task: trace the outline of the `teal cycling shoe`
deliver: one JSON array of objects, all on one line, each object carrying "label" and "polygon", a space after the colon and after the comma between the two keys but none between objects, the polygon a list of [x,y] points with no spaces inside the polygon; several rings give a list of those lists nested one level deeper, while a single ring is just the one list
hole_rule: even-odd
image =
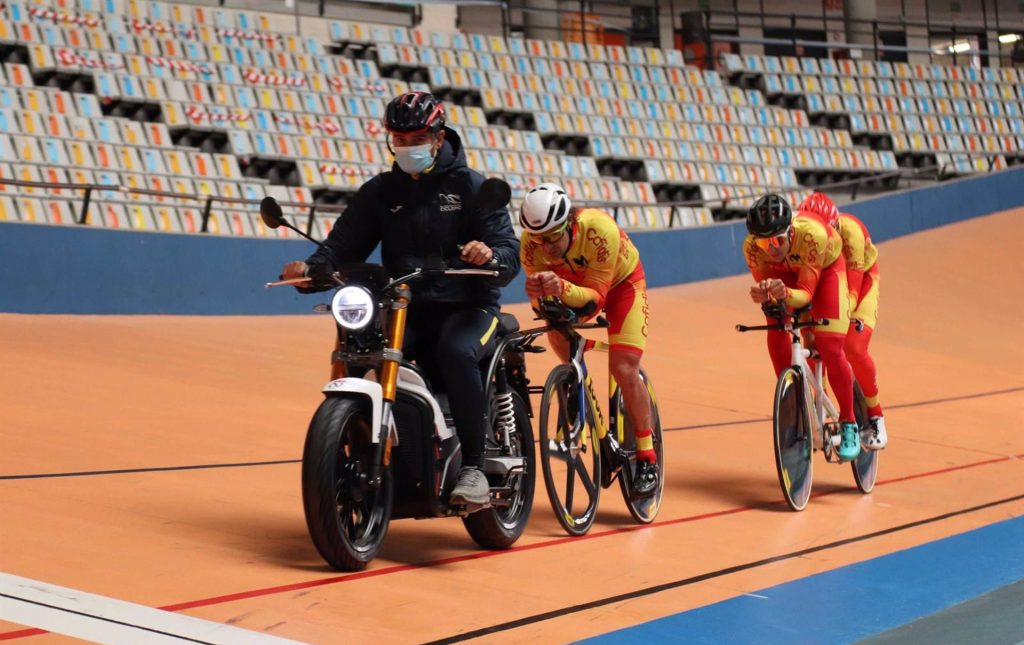
[{"label": "teal cycling shoe", "polygon": [[851,461],[859,455],[861,449],[859,428],[855,422],[843,422],[841,425],[841,442],[838,449],[838,455],[841,461]]}]

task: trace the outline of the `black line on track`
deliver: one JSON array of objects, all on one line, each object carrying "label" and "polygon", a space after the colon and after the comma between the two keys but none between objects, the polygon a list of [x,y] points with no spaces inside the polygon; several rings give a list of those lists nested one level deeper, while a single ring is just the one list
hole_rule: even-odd
[{"label": "black line on track", "polygon": [[892,409],[898,409],[924,406],[933,404],[987,397],[1024,391],[1024,386],[1019,386],[1011,388],[986,392],[964,395],[948,397],[937,399],[891,405],[885,406]]},{"label": "black line on track", "polygon": [[937,522],[962,515],[1024,499],[1024,493],[1010,497],[958,510],[873,532],[729,567],[679,580],[575,605],[565,607],[428,642],[424,645],[439,645],[462,642],[596,608],[691,585],[704,581],[820,552]]},{"label": "black line on track", "polygon": [[[122,474],[212,469],[277,465],[301,463],[301,459],[269,460],[268,461],[157,467],[53,473],[0,475],[0,480],[18,480]],[[924,406],[948,402],[981,398],[1024,391],[1024,385],[1013,388],[914,402],[885,406],[891,409],[897,409]],[[665,428],[664,432],[682,431],[758,423],[770,421],[771,417],[745,419]]]},{"label": "black line on track", "polygon": [[176,466],[88,471],[56,473],[25,474],[19,475],[0,475],[0,480],[13,480],[70,477],[119,474],[146,473],[153,472],[195,470],[263,466],[302,463],[300,459],[231,463]]},{"label": "black line on track", "polygon": [[[925,406],[949,402],[981,398],[1024,391],[1024,386],[964,395],[952,396],[943,398],[898,404],[886,405],[886,409],[900,409]],[[663,432],[682,431],[727,426],[748,424],[771,421],[771,416],[747,419],[681,426],[663,429]]]},{"label": "black line on track", "polygon": [[80,611],[70,609],[2,593],[0,593],[0,597],[4,597],[16,601],[30,604],[105,622],[115,624],[148,632],[163,635],[177,639],[197,643],[204,645],[217,645],[213,642],[205,641],[131,623],[121,621]]}]

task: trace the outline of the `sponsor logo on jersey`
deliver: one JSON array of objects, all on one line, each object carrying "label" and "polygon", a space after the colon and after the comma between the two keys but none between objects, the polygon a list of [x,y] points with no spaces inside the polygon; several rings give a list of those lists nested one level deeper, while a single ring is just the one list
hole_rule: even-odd
[{"label": "sponsor logo on jersey", "polygon": [[439,208],[440,212],[446,212],[461,211],[463,207],[461,200],[461,196],[457,194],[439,194],[438,199],[441,204]]}]

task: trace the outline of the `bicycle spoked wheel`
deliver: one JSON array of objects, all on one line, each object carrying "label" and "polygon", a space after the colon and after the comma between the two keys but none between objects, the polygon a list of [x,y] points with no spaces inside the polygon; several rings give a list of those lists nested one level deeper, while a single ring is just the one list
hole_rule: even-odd
[{"label": "bicycle spoked wheel", "polygon": [[[665,465],[662,429],[657,401],[652,384],[646,373],[641,369],[641,378],[646,388],[650,403],[653,446],[657,456],[658,485],[653,495],[636,499],[631,488],[636,465],[635,457],[622,467],[630,471],[620,473],[619,479],[621,493],[631,515],[636,522],[646,524],[654,521],[660,508],[665,484]],[[619,442],[623,449],[632,453],[636,452],[636,442],[631,421],[625,407],[621,389],[616,394],[616,416],[621,417],[623,431]]]},{"label": "bicycle spoked wheel", "polygon": [[877,476],[878,460],[878,452],[864,449],[865,441],[874,432],[870,425],[870,417],[866,400],[859,384],[854,382],[854,403],[856,420],[861,434],[861,451],[857,458],[851,462],[852,470],[857,487],[864,494],[870,493],[874,488]]},{"label": "bicycle spoked wheel", "polygon": [[812,451],[812,438],[810,426],[803,400],[803,380],[800,372],[793,368],[788,368],[779,376],[775,396],[773,422],[775,457],[779,481],[787,503],[792,510],[799,511],[805,508],[810,497],[813,477]]},{"label": "bicycle spoked wheel", "polygon": [[575,372],[570,365],[559,365],[551,372],[544,387],[540,413],[540,449],[542,469],[548,496],[556,518],[569,535],[583,535],[589,530],[595,519],[600,493],[601,461],[596,431],[590,422],[579,427],[576,410],[578,382]]}]

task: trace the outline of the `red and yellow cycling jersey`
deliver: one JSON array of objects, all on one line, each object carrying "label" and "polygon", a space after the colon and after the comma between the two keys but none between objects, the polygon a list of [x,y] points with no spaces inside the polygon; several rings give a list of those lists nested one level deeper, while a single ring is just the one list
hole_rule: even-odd
[{"label": "red and yellow cycling jersey", "polygon": [[842,257],[842,242],[838,233],[823,223],[813,214],[793,218],[791,229],[791,244],[788,255],[782,262],[772,262],[768,254],[757,246],[752,235],[748,235],[744,242],[744,256],[754,279],[758,281],[769,278],[789,279],[796,277],[786,301],[787,305],[794,308],[803,307],[812,301],[823,271]]},{"label": "red and yellow cycling jersey", "polygon": [[839,217],[839,231],[843,244],[843,251],[846,263],[851,302],[855,305],[861,301],[861,289],[865,273],[871,271],[876,265],[878,252],[871,240],[870,234],[862,221],[850,214],[841,213]]},{"label": "red and yellow cycling jersey", "polygon": [[524,271],[528,276],[543,271],[552,271],[563,280],[562,302],[571,307],[580,308],[594,301],[598,311],[604,308],[608,293],[615,287],[629,278],[640,264],[639,253],[626,233],[620,229],[610,215],[598,209],[583,209],[578,213],[571,243],[563,257],[556,257],[546,254],[540,244],[524,231],[521,241],[521,258]]}]

